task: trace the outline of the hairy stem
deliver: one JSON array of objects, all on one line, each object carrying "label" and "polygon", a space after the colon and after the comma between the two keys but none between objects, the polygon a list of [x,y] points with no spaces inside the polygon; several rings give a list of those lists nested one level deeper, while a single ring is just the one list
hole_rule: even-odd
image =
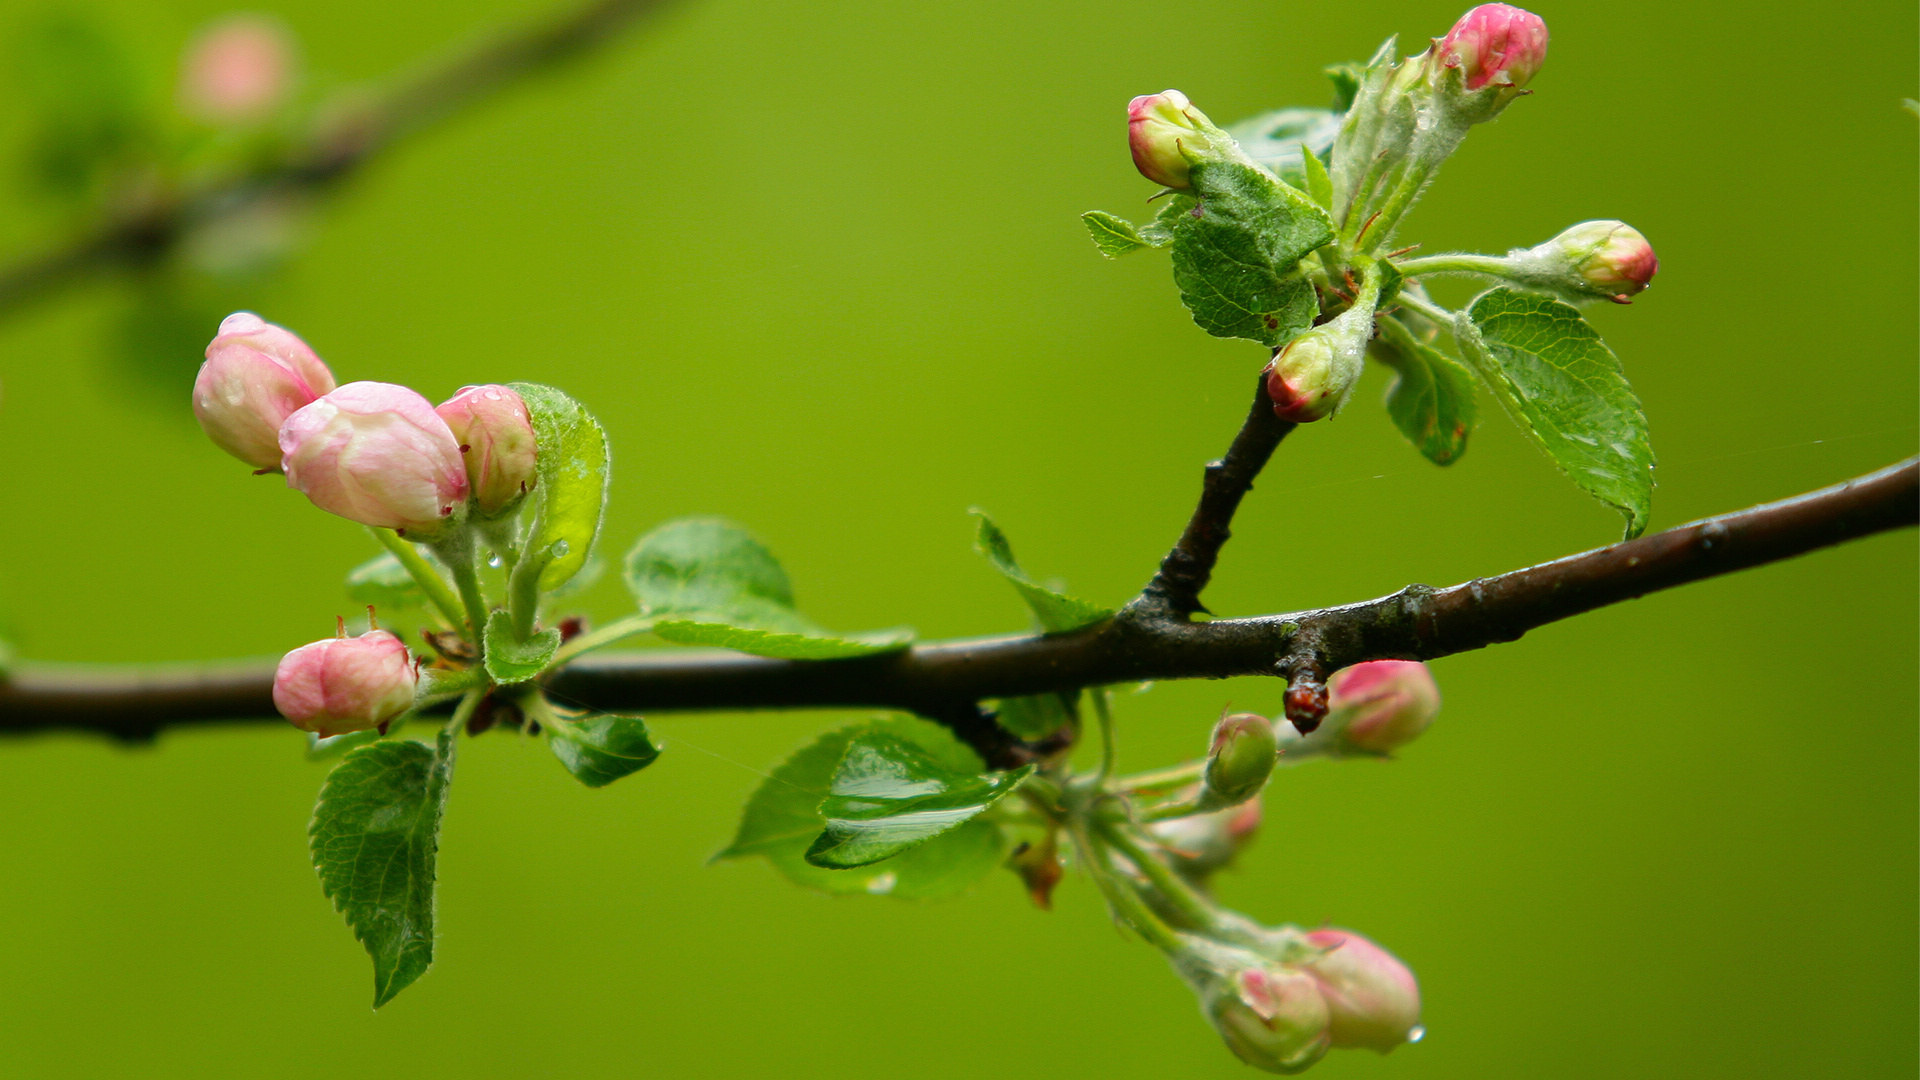
[{"label": "hairy stem", "polygon": [[415,546],[390,529],[369,527],[369,531],[380,544],[390,552],[426,594],[430,601],[446,620],[450,627],[459,627],[464,619],[460,599],[442,577],[420,553]]}]

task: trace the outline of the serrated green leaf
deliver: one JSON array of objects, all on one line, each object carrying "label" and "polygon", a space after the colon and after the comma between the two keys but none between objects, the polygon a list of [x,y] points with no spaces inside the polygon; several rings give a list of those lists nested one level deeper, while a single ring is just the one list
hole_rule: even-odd
[{"label": "serrated green leaf", "polygon": [[901,628],[840,636],[822,629],[795,610],[788,577],[769,551],[742,528],[721,519],[695,518],[668,522],[642,537],[626,558],[626,580],[643,613],[664,617],[652,630],[660,638],[682,644],[714,645],[765,656],[793,659],[830,659],[897,650],[912,642],[912,630]]},{"label": "serrated green leaf", "polygon": [[1306,191],[1307,168],[1302,151],[1303,144],[1312,155],[1324,156],[1330,152],[1341,125],[1341,114],[1330,110],[1303,108],[1286,108],[1265,113],[1237,122],[1226,129],[1248,156],[1285,181]]},{"label": "serrated green leaf", "polygon": [[538,584],[543,591],[552,591],[567,582],[587,563],[602,520],[609,474],[608,447],[603,428],[579,403],[558,389],[532,383],[510,384],[526,404],[535,433],[537,453],[536,511],[523,558],[543,560]]},{"label": "serrated green leaf", "polygon": [[652,741],[644,721],[638,717],[603,714],[576,721],[560,720],[549,725],[549,747],[566,769],[585,785],[594,788],[602,787],[648,766],[658,757],[660,750]]},{"label": "serrated green leaf", "polygon": [[1281,344],[1310,326],[1319,309],[1314,289],[1297,268],[1301,257],[1334,239],[1331,218],[1304,194],[1259,169],[1233,162],[1196,163],[1190,175],[1199,199],[1195,210],[1178,218],[1173,226],[1172,260],[1175,282],[1195,322],[1213,336],[1250,339],[1272,347]]},{"label": "serrated green leaf", "polygon": [[381,741],[352,750],[330,774],[320,795],[310,833],[312,856],[324,890],[374,961],[376,1009],[426,972],[433,959],[435,868],[439,830],[454,760],[453,733],[442,731],[435,749],[413,741]]},{"label": "serrated green leaf", "polygon": [[1644,531],[1650,511],[1654,460],[1645,416],[1617,358],[1574,307],[1553,299],[1502,287],[1483,293],[1456,317],[1455,333],[1467,357],[1513,419],[1579,487],[1627,517],[1626,536],[1630,539]]},{"label": "serrated green leaf", "polygon": [[1461,361],[1421,340],[1394,321],[1384,318],[1380,322],[1383,334],[1371,344],[1374,355],[1398,374],[1387,395],[1386,406],[1392,420],[1406,438],[1427,458],[1440,466],[1450,464],[1465,452],[1468,435],[1477,422],[1474,375]]},{"label": "serrated green leaf", "polygon": [[656,624],[652,631],[660,638],[680,644],[722,647],[765,657],[804,660],[836,659],[897,651],[910,646],[914,636],[912,629],[900,628],[846,635],[835,635],[824,632],[794,633],[695,621],[669,620]]},{"label": "serrated green leaf", "polygon": [[1002,699],[998,703],[995,720],[1000,727],[1021,739],[1030,741],[1042,738],[1074,722],[1073,700],[1079,695],[1049,693],[1038,695]]},{"label": "serrated green leaf", "polygon": [[1012,791],[1034,771],[1031,764],[1006,774],[963,773],[949,770],[910,743],[888,734],[870,733],[854,737],[835,772],[827,795],[818,808],[827,825],[805,854],[806,862],[826,868],[851,869],[886,860],[954,829],[977,816]]},{"label": "serrated green leaf", "polygon": [[357,604],[374,606],[384,610],[423,610],[429,602],[424,592],[395,556],[384,552],[351,569],[345,581],[347,596]]},{"label": "serrated green leaf", "polygon": [[545,670],[561,643],[559,631],[554,627],[537,632],[524,641],[518,640],[514,633],[511,616],[504,610],[495,610],[490,614],[485,628],[483,657],[486,670],[495,683],[508,685],[531,680]]},{"label": "serrated green leaf", "polygon": [[1095,245],[1105,257],[1114,258],[1151,245],[1129,221],[1101,211],[1089,211],[1082,214],[1082,219]]},{"label": "serrated green leaf", "polygon": [[977,773],[985,766],[978,756],[944,729],[914,718],[900,717],[842,728],[825,734],[778,766],[749,799],[733,841],[715,860],[761,856],[794,883],[834,894],[862,893],[908,899],[935,899],[963,892],[1002,864],[1007,842],[1002,827],[991,818],[976,817],[956,829],[882,863],[851,870],[828,869],[808,864],[804,853],[827,825],[818,808],[849,745],[857,735],[879,732],[909,741],[943,767],[959,773]]},{"label": "serrated green leaf", "polygon": [[985,512],[975,508],[970,512],[979,519],[975,548],[1004,576],[1011,582],[1039,621],[1043,630],[1048,633],[1071,631],[1103,620],[1114,614],[1112,609],[1068,596],[1034,583],[1017,564],[1005,535]]}]

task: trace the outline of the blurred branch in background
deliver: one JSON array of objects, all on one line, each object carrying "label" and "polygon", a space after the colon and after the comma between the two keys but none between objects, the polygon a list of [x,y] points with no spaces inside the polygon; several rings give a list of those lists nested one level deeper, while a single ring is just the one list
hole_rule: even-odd
[{"label": "blurred branch in background", "polygon": [[[486,42],[403,80],[387,92],[346,91],[323,103],[298,132],[270,149],[176,184],[148,175],[161,170],[143,169],[108,197],[97,199],[71,237],[0,268],[0,318],[110,267],[152,267],[193,235],[266,206],[332,189],[387,147],[449,116],[610,42],[641,17],[665,5],[669,0],[593,0]],[[276,44],[255,25],[233,25],[227,39],[189,59],[206,65],[200,73],[189,70],[183,98],[200,93],[203,113],[219,109],[218,94],[242,97],[271,77],[261,70]],[[85,127],[56,114],[48,122],[59,126],[56,168],[86,168],[85,154],[113,150],[132,141],[111,117],[91,147]],[[120,95],[124,89],[108,85],[93,97]],[[61,65],[56,57],[39,62],[45,69]],[[98,47],[83,39],[82,50]]]},{"label": "blurred branch in background", "polygon": [[[908,710],[959,728],[954,716],[978,715],[976,701],[1127,681],[1288,674],[1304,666],[1329,671],[1373,658],[1431,659],[1516,639],[1532,628],[1652,592],[1767,563],[1920,521],[1920,458],[1833,487],[1439,591],[1418,585],[1372,601],[1292,614],[1196,622],[1135,608],[1079,632],[922,643],[900,653],[845,660],[794,661],[707,650],[663,650],[588,657],[556,672],[549,685],[556,699],[600,710],[660,711],[878,707]],[[160,668],[104,665],[23,665],[0,685],[0,734],[81,729],[139,742],[176,723],[278,720],[271,698],[274,660]],[[958,732],[1002,764],[1021,750],[1001,733]]]}]

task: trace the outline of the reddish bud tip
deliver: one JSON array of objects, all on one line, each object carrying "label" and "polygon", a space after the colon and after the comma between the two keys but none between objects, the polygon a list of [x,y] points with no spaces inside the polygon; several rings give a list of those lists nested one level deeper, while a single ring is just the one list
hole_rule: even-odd
[{"label": "reddish bud tip", "polygon": [[1326,951],[1303,967],[1314,980],[1330,1014],[1331,1046],[1344,1048],[1365,1047],[1384,1053],[1419,1036],[1420,998],[1416,978],[1403,963],[1365,937],[1348,931],[1328,928],[1306,934],[1308,942]]},{"label": "reddish bud tip", "polygon": [[1159,94],[1138,96],[1128,106],[1129,144],[1136,167],[1146,178],[1167,188],[1183,190],[1190,186],[1189,175],[1193,159],[1213,148],[1210,134],[1217,131],[1205,115],[1178,90],[1168,90]]},{"label": "reddish bud tip", "polygon": [[1414,740],[1431,724],[1440,707],[1440,691],[1425,664],[1416,661],[1381,660],[1359,664],[1337,671],[1329,683],[1329,707],[1349,714],[1341,733],[1342,740],[1354,747],[1373,754],[1386,754]]},{"label": "reddish bud tip", "polygon": [[1493,3],[1478,6],[1464,15],[1440,42],[1437,52],[1445,66],[1461,68],[1467,90],[1479,90],[1490,85],[1523,86],[1537,74],[1545,59],[1549,38],[1547,26],[1539,16],[1509,4]]}]

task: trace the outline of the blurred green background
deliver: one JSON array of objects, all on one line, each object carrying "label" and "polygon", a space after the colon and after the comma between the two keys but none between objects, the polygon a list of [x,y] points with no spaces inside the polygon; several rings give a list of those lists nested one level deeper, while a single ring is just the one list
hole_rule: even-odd
[{"label": "blurred green background", "polygon": [[[969,505],[991,509],[1032,571],[1113,603],[1143,583],[1243,413],[1261,350],[1205,337],[1179,308],[1162,255],[1102,261],[1075,219],[1086,208],[1145,214],[1121,130],[1127,98],[1175,85],[1223,123],[1271,106],[1326,102],[1321,65],[1445,31],[1465,2],[823,4],[692,0],[609,51],[399,147],[327,205],[280,274],[213,290],[303,334],[343,377],[404,381],[437,400],[463,383],[528,378],[561,385],[599,413],[615,443],[611,551],[667,516],[719,512],[749,525],[785,559],[806,610],[838,629],[911,623],[927,638],[1022,629],[1020,603],[970,549]],[[140,750],[72,736],[0,743],[0,1076],[1245,1076],[1152,949],[1120,938],[1081,879],[1037,913],[1009,875],[938,906],[803,894],[758,862],[705,867],[762,771],[843,715],[658,716],[669,754],[650,772],[588,793],[535,742],[488,736],[464,749],[444,835],[438,965],[386,1010],[370,1012],[370,968],[308,868],[304,827],[322,774],[290,729],[179,730]],[[1905,531],[1617,607],[1434,666],[1448,699],[1440,724],[1397,762],[1288,770],[1270,792],[1268,829],[1222,894],[1260,919],[1358,927],[1409,961],[1424,982],[1428,1040],[1388,1056],[1336,1053],[1315,1074],[1332,1077],[1912,1077],[1916,1062],[1916,537]],[[1535,95],[1471,137],[1403,233],[1431,250],[1529,245],[1582,218],[1623,217],[1652,238],[1663,266],[1655,288],[1632,307],[1594,314],[1645,401],[1660,459],[1655,528],[1842,480],[1915,451],[1916,225],[1916,7],[1888,0],[1818,16],[1779,0],[1641,5],[1538,1],[1554,43]],[[0,613],[30,659],[136,661],[272,654],[330,631],[345,569],[373,552],[365,535],[216,452],[191,421],[187,390],[218,309],[176,356],[141,353],[152,289],[109,278],[0,321],[0,460],[11,462],[0,550]],[[1495,572],[1615,539],[1617,516],[1578,493],[1493,410],[1458,465],[1430,467],[1390,427],[1376,367],[1345,414],[1291,438],[1244,509],[1208,602],[1223,615],[1285,610]],[[528,0],[293,0],[260,4],[295,30],[316,86],[366,81],[543,10]],[[1122,765],[1142,769],[1196,754],[1222,705],[1278,711],[1280,686],[1254,680],[1162,686],[1121,702]],[[75,3],[162,81],[220,2]],[[26,250],[65,228],[11,169],[0,205],[0,252]],[[0,44],[19,41],[52,7],[0,4]],[[0,113],[0,157],[18,163],[31,117]],[[603,620],[624,607],[611,576],[581,601]]]}]

